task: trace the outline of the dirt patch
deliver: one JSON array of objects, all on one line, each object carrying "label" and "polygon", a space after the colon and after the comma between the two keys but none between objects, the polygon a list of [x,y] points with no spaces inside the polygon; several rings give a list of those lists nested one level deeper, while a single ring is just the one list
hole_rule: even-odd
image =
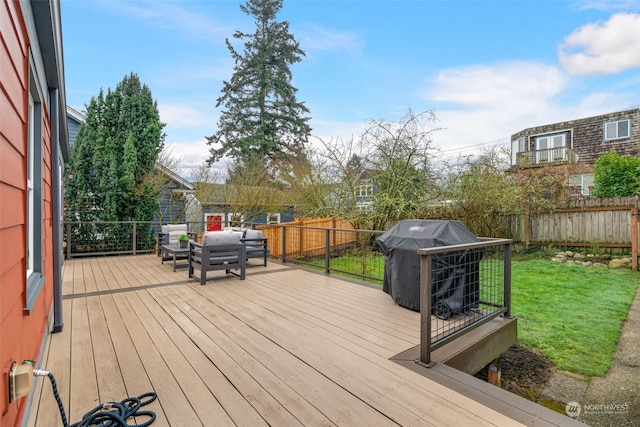
[{"label": "dirt patch", "polygon": [[[542,393],[555,370],[554,364],[547,358],[539,353],[521,346],[516,345],[511,347],[504,353],[500,359],[501,379],[501,386],[503,389],[527,399],[539,403],[544,403],[542,400]],[[487,377],[488,367],[486,367],[475,375],[475,376],[486,381]]]}]

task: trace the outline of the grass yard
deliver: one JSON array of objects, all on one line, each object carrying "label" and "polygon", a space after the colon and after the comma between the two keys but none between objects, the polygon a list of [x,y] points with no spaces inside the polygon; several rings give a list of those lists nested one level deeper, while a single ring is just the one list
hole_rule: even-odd
[{"label": "grass yard", "polygon": [[[362,256],[360,251],[348,252],[338,257],[331,258],[330,263],[331,268],[338,272],[335,273],[343,276],[355,278],[367,281],[375,284],[382,285],[382,280],[384,273],[384,268],[385,258],[379,252],[365,252]],[[324,258],[316,258],[309,261],[314,265],[318,266],[318,268],[323,268],[325,262]],[[356,273],[358,275],[350,275],[348,272]],[[368,277],[358,276],[363,275]]]},{"label": "grass yard", "polygon": [[[611,364],[612,356],[616,349],[621,328],[638,286],[639,274],[631,270],[588,267],[577,264],[560,263],[547,260],[530,260],[512,261],[512,314],[518,317],[518,327],[519,343],[525,347],[538,350],[553,361],[559,369],[588,376],[604,376]],[[382,279],[384,271],[384,257],[379,254],[374,256],[370,253],[365,257],[352,254],[331,259],[331,267],[338,270],[355,272]],[[380,280],[367,280],[380,285]],[[322,264],[325,259],[320,259],[317,264]]]},{"label": "grass yard", "polygon": [[638,286],[639,273],[629,270],[586,267],[579,264],[569,264],[540,260],[528,261],[513,261],[512,266],[512,313],[518,317],[518,327],[519,343],[528,348],[538,350],[553,361],[559,369],[589,376],[603,376],[610,366],[622,325]]}]

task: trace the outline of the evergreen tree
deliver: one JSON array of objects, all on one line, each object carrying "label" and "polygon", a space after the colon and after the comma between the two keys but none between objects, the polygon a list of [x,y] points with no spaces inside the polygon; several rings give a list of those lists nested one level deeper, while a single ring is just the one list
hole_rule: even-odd
[{"label": "evergreen tree", "polygon": [[72,149],[68,169],[68,177],[65,181],[65,221],[151,221],[157,208],[157,189],[148,184],[148,175],[152,172],[158,155],[163,148],[165,135],[156,104],[147,85],[142,85],[137,75],[132,73],[121,81],[113,92],[110,88],[105,96],[102,89],[97,97],[93,97],[86,109],[86,120],[80,127]]},{"label": "evergreen tree", "polygon": [[283,0],[248,0],[246,4],[240,6],[241,10],[255,19],[256,31],[252,34],[236,31],[232,37],[244,41],[242,53],[238,52],[227,38],[226,43],[235,63],[234,72],[230,81],[224,83],[221,96],[217,100],[216,107],[223,107],[218,124],[218,131],[212,136],[207,138],[211,155],[208,161],[209,165],[227,155],[242,164],[256,157],[277,160],[302,154],[311,131],[306,114],[310,112],[303,103],[296,100],[297,89],[292,86],[290,66],[300,61],[305,54],[300,48],[299,44],[289,32],[289,24],[285,21],[276,21],[276,15],[282,8]]}]

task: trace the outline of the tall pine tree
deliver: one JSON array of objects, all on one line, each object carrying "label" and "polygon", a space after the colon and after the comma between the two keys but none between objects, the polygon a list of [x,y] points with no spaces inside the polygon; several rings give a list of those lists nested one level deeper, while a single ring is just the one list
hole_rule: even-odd
[{"label": "tall pine tree", "polygon": [[256,31],[252,34],[236,31],[232,37],[245,42],[241,53],[236,50],[227,38],[226,43],[235,63],[234,72],[229,82],[225,81],[221,95],[217,100],[216,107],[222,107],[217,133],[207,138],[211,155],[207,163],[214,163],[226,155],[240,164],[250,163],[253,157],[268,160],[279,160],[302,155],[311,130],[309,124],[308,110],[304,103],[296,101],[297,89],[291,84],[292,76],[290,66],[300,61],[305,54],[289,30],[289,22],[276,20],[276,15],[282,8],[283,0],[248,0],[246,4],[240,6],[241,10],[255,19]]},{"label": "tall pine tree", "polygon": [[[65,181],[65,221],[151,221],[157,208],[157,189],[149,185],[148,175],[153,171],[156,160],[164,145],[165,136],[156,103],[149,88],[141,83],[137,75],[133,74],[124,77],[113,92],[110,88],[105,96],[102,89],[97,97],[93,97],[86,107],[86,120],[80,127],[71,152],[68,168],[68,177]],[[85,233],[90,233],[91,227],[85,227]]]}]

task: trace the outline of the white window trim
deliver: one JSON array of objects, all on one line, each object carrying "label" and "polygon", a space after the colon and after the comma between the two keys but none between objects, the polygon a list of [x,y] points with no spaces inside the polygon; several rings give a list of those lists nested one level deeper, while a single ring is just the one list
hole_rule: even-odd
[{"label": "white window trim", "polygon": [[569,185],[571,186],[580,187],[580,197],[590,197],[593,184],[594,178],[593,174],[589,173],[583,174],[575,174],[569,176]]},{"label": "white window trim", "polygon": [[[536,152],[535,161],[536,164],[549,162],[550,163],[560,161],[566,161],[568,158],[568,140],[566,132],[557,132],[555,133],[547,134],[536,136],[534,139],[534,149]],[[562,142],[560,145],[556,144],[555,137],[562,137]],[[541,143],[544,139],[547,141],[544,148],[540,148]]]},{"label": "white window trim", "polygon": [[524,136],[511,141],[512,142],[512,154],[511,156],[512,166],[517,165],[517,159],[519,154],[527,151],[525,142],[526,140]]},{"label": "white window trim", "polygon": [[[622,120],[617,120],[605,122],[603,126],[604,137],[604,141],[613,141],[623,139],[627,139],[631,137],[631,119],[620,119]],[[618,134],[619,128],[619,124],[626,121],[627,125],[628,133],[625,135],[619,136]],[[610,137],[607,130],[608,126],[606,125],[612,125],[615,124],[616,134],[615,136]]]},{"label": "white window trim", "polygon": [[35,181],[34,172],[35,131],[34,126],[34,117],[35,109],[33,97],[29,93],[28,110],[27,150],[27,189],[26,200],[27,204],[26,211],[26,273],[27,280],[34,272],[35,237],[34,222],[35,207],[34,204],[34,185]]},{"label": "white window trim", "polygon": [[240,225],[236,225],[232,224],[232,221],[235,222],[234,219],[238,214],[229,212],[226,216],[226,222],[229,228],[230,227],[236,228],[240,228],[244,227],[245,223],[245,216],[242,214],[239,219]]},{"label": "white window trim", "polygon": [[[270,213],[268,214],[267,215],[267,223],[270,224],[279,224],[281,221],[281,213]],[[275,216],[275,220],[271,219]]]},{"label": "white window trim", "polygon": [[44,285],[43,268],[43,250],[42,246],[43,226],[43,203],[42,199],[43,187],[43,170],[42,166],[43,152],[43,122],[44,118],[43,97],[35,78],[35,72],[30,67],[28,110],[27,149],[26,156],[27,175],[25,231],[25,238],[26,248],[25,259],[26,289],[25,313],[29,313],[41,290]]}]

